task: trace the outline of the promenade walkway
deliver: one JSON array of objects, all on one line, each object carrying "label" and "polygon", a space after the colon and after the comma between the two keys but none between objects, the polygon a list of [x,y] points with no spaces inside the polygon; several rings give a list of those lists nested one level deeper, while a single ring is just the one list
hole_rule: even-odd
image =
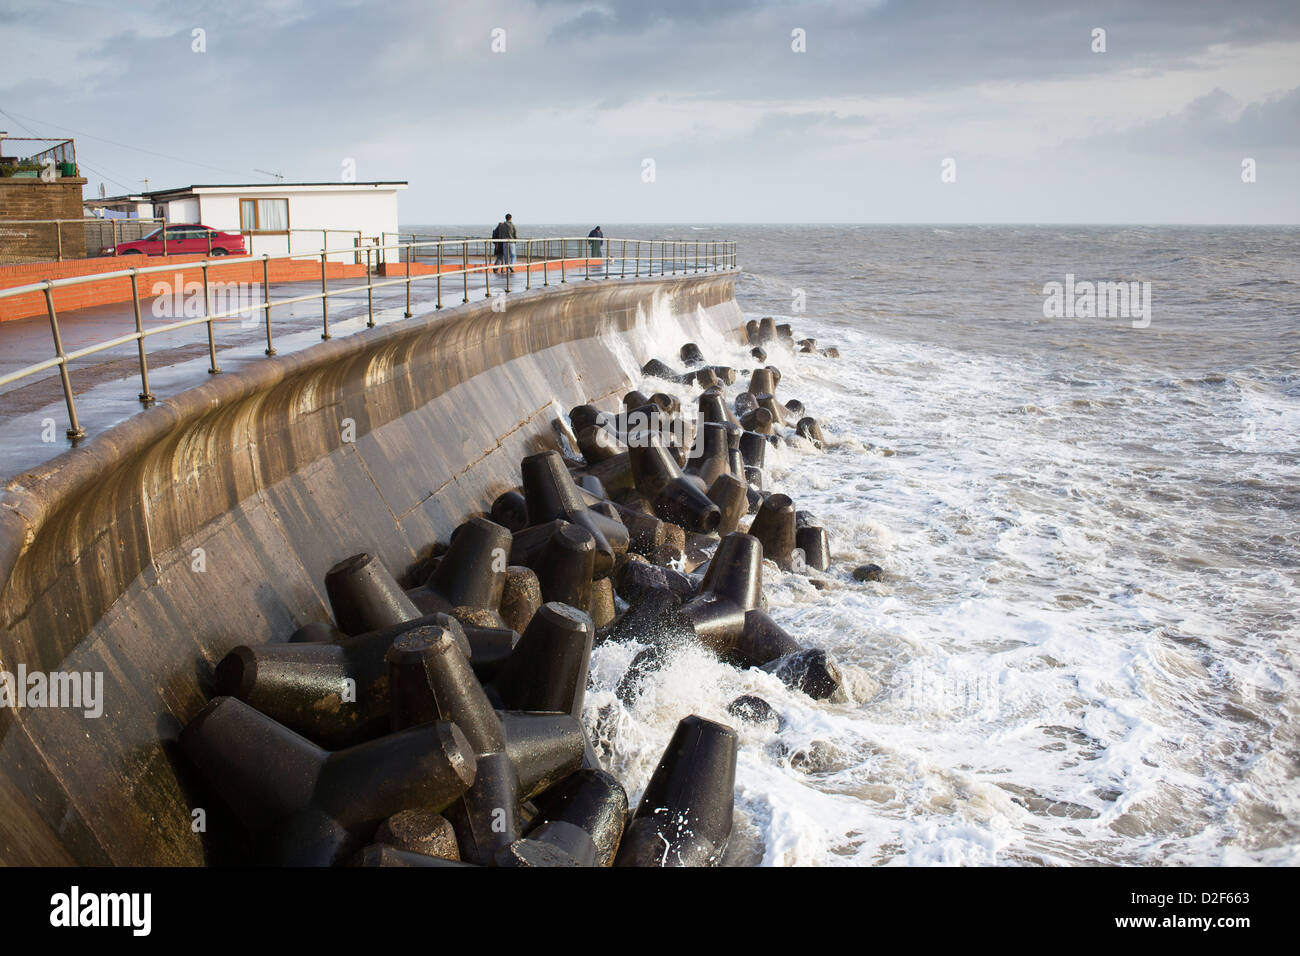
[{"label": "promenade walkway", "polygon": [[[68,417],[58,369],[51,368],[0,387],[0,479],[18,474],[68,449]],[[70,362],[68,367],[81,423],[90,436],[141,411],[138,346],[134,340]],[[208,379],[209,356],[206,324],[150,335],[146,340],[151,391],[159,401]],[[321,343],[322,307],[319,299],[277,306],[278,300],[319,293],[319,282],[271,283],[273,341],[277,354],[284,355]],[[134,331],[134,313],[130,301],[58,312],[65,353]],[[0,376],[51,358],[54,352],[48,317],[36,316],[0,322]],[[265,360],[266,329],[260,308],[247,319],[232,318],[213,322],[218,364],[227,370],[245,362]],[[330,335],[340,337],[364,330],[370,309],[364,278],[331,280],[330,291],[349,289],[328,299]],[[372,290],[376,325],[403,319],[406,311],[406,286],[402,283]],[[478,301],[505,292],[505,276],[479,273],[470,276],[469,301]],[[433,312],[436,304],[435,282],[426,278],[411,285],[412,314]],[[462,304],[465,287],[461,276],[444,276],[442,300],[444,309]],[[145,330],[173,322],[178,316],[155,317],[153,299],[141,302]],[[524,291],[526,279],[520,270],[510,278],[511,295]],[[568,275],[568,283],[585,281],[585,269]],[[592,260],[591,277],[601,276],[599,260]],[[557,268],[548,276],[552,288],[560,282]],[[542,286],[540,273],[532,276],[533,289]]]}]

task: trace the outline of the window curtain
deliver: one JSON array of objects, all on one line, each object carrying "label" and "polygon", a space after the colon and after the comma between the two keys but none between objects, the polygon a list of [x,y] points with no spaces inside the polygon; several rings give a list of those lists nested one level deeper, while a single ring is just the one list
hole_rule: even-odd
[{"label": "window curtain", "polygon": [[282,231],[287,229],[287,199],[264,199],[258,201],[258,214],[259,228],[264,231]]}]

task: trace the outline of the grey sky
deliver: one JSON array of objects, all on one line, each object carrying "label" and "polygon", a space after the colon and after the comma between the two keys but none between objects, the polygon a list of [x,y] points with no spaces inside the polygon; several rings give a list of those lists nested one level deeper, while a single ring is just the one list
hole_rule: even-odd
[{"label": "grey sky", "polygon": [[[0,2],[0,111],[0,126],[14,135],[74,133],[93,196],[102,180],[110,193],[195,183],[273,181],[253,170],[281,170],[290,181],[339,179],[345,159],[355,160],[357,179],[409,179],[400,210],[404,223],[493,222],[508,208],[521,222],[774,221],[984,222],[1300,222],[1300,5],[1294,1],[1041,3],[1037,2],[746,2],[591,3],[566,0],[482,0],[473,3],[369,2]],[[1242,183],[1241,162],[1255,159],[1257,182]],[[792,52],[791,31],[806,31],[806,53]],[[505,29],[505,53],[492,52],[492,29]],[[955,159],[956,182],[941,182],[941,163]],[[1106,53],[1091,51],[1096,27],[1106,29]],[[206,30],[206,52],[192,52],[194,29]],[[642,181],[645,159],[655,160],[655,182]]]}]

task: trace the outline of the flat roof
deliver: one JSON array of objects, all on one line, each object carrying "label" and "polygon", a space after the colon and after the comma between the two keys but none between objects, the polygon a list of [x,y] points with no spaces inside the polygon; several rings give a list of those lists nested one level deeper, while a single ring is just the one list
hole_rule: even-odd
[{"label": "flat roof", "polygon": [[273,191],[289,189],[355,189],[385,187],[397,189],[409,187],[408,181],[364,181],[360,182],[322,182],[266,183],[197,184],[181,187],[151,191],[138,194],[120,195],[87,200],[85,204],[98,204],[127,201],[143,202],[158,198],[202,191],[239,190],[266,190]]}]

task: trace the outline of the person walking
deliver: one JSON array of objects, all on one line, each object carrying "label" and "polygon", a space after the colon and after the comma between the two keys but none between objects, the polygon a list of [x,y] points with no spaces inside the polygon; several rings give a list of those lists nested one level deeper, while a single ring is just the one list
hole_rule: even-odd
[{"label": "person walking", "polygon": [[514,242],[505,240],[516,240],[518,236],[516,227],[512,219],[512,215],[507,213],[503,221],[499,223],[492,233],[494,244],[494,266],[502,266],[503,270],[493,269],[494,273],[507,269],[512,272],[516,254]]},{"label": "person walking", "polygon": [[500,241],[505,232],[504,226],[504,222],[498,223],[491,234],[491,238],[494,239],[492,248],[493,256],[492,270],[493,274],[499,274],[504,258],[504,243]]}]

